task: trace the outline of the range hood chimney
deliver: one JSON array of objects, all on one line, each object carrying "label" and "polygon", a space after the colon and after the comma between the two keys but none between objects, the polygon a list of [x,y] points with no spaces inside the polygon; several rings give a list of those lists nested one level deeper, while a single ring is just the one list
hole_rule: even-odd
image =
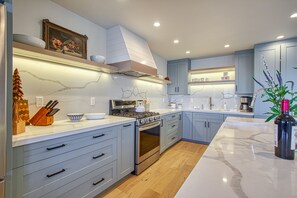
[{"label": "range hood chimney", "polygon": [[107,64],[115,66],[119,68],[119,72],[126,75],[138,77],[151,76],[157,76],[157,68],[154,61],[152,54],[146,41],[142,38],[133,33],[125,28],[121,26],[116,26],[107,30]]}]

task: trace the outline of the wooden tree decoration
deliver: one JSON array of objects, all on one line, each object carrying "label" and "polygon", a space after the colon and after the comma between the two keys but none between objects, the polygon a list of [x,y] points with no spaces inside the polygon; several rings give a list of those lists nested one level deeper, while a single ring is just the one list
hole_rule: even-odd
[{"label": "wooden tree decoration", "polygon": [[21,79],[19,73],[17,69],[15,69],[13,76],[13,133],[14,135],[25,132],[25,125],[28,121],[29,124],[29,118],[28,101],[23,99],[23,96],[24,94],[22,90],[22,84]]}]

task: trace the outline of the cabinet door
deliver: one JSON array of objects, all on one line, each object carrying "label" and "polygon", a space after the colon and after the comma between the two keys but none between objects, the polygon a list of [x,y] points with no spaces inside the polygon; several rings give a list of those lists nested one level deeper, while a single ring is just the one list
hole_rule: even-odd
[{"label": "cabinet door", "polygon": [[193,119],[193,140],[202,142],[206,142],[207,141],[206,136],[206,129],[207,121],[203,119],[202,119],[197,118]]},{"label": "cabinet door", "polygon": [[170,94],[177,94],[178,80],[178,69],[177,71],[178,66],[177,63],[168,63],[167,68],[167,74],[171,82],[171,84],[168,84],[167,89],[167,93]]},{"label": "cabinet door", "polygon": [[160,153],[164,152],[166,149],[166,144],[167,132],[166,127],[167,123],[166,125],[166,120],[165,116],[161,116],[160,134]]},{"label": "cabinet door", "polygon": [[209,143],[210,143],[218,131],[222,124],[222,122],[213,120],[211,121],[210,119],[207,123],[208,130],[207,131],[207,138],[206,136],[207,140],[205,140]]},{"label": "cabinet door", "polygon": [[186,60],[179,63],[178,64],[178,70],[177,68],[178,76],[178,86],[177,90],[178,94],[183,95],[189,94],[188,93],[188,82],[189,62]]},{"label": "cabinet door", "polygon": [[192,124],[193,120],[192,113],[190,112],[184,112],[183,115],[183,128],[182,130],[183,138],[186,139],[192,140],[193,136],[192,132],[193,128],[193,122]]},{"label": "cabinet door", "polygon": [[235,77],[236,81],[236,93],[239,94],[253,94],[253,78],[252,80],[254,69],[254,54],[252,50],[241,52],[236,53],[235,58],[235,63],[236,73]]},{"label": "cabinet door", "polygon": [[[268,85],[265,81],[266,79],[263,73],[263,70],[265,67],[263,63],[263,58],[265,59],[268,66],[268,68],[273,78],[275,79],[276,70],[280,70],[280,45],[278,44],[266,44],[264,45],[259,45],[255,47],[255,60],[254,67],[255,65],[254,72],[254,77],[260,82],[264,85]],[[265,116],[265,113],[270,111],[271,103],[267,102],[264,103],[265,98],[261,98],[261,96],[263,92],[261,92],[257,94],[257,99],[255,103],[254,110],[255,115],[258,116]],[[261,88],[257,83],[254,83],[254,90],[255,92]]]},{"label": "cabinet door", "polygon": [[293,69],[297,67],[297,40],[289,43],[283,44],[282,43],[281,50],[281,69],[283,80],[284,82],[288,81],[292,81],[295,83],[294,90],[296,93],[297,89],[297,69]]},{"label": "cabinet door", "polygon": [[119,144],[118,153],[119,153],[118,160],[118,179],[120,179],[131,173],[134,169],[134,153],[135,147],[134,149],[135,141],[135,128],[134,123],[128,123],[130,124],[125,124],[121,126],[120,125],[120,130],[118,136],[118,146]]}]

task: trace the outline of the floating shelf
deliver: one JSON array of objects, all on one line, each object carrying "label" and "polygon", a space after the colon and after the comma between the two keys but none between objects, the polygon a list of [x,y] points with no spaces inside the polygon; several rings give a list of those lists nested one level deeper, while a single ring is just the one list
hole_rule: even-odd
[{"label": "floating shelf", "polygon": [[171,84],[171,81],[166,80],[162,79],[158,78],[160,77],[154,76],[150,76],[146,77],[141,77],[137,79],[145,81],[154,82],[160,84]]},{"label": "floating shelf", "polygon": [[196,82],[190,82],[187,84],[192,85],[201,85],[216,84],[231,84],[235,83],[235,80],[222,80],[220,81],[210,81]]},{"label": "floating shelf", "polygon": [[214,68],[204,69],[200,69],[190,70],[189,73],[192,74],[198,74],[209,73],[213,73],[226,72],[235,71],[235,67],[233,66],[230,66],[226,67]]},{"label": "floating shelf", "polygon": [[102,72],[107,73],[112,73],[117,72],[118,68],[117,67],[104,64],[99,64],[92,61],[81,58],[76,57],[61,53],[56,52],[41,48],[36,47],[21,43],[15,42],[13,42],[13,52],[14,56],[17,56],[29,58],[37,60],[43,61],[60,64],[67,66],[80,68],[90,70]]}]

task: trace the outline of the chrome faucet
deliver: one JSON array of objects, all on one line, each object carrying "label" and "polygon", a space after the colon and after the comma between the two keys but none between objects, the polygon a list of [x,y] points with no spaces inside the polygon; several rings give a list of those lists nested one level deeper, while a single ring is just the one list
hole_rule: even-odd
[{"label": "chrome faucet", "polygon": [[212,102],[212,97],[209,97],[209,109],[212,110],[212,108],[214,105]]}]

